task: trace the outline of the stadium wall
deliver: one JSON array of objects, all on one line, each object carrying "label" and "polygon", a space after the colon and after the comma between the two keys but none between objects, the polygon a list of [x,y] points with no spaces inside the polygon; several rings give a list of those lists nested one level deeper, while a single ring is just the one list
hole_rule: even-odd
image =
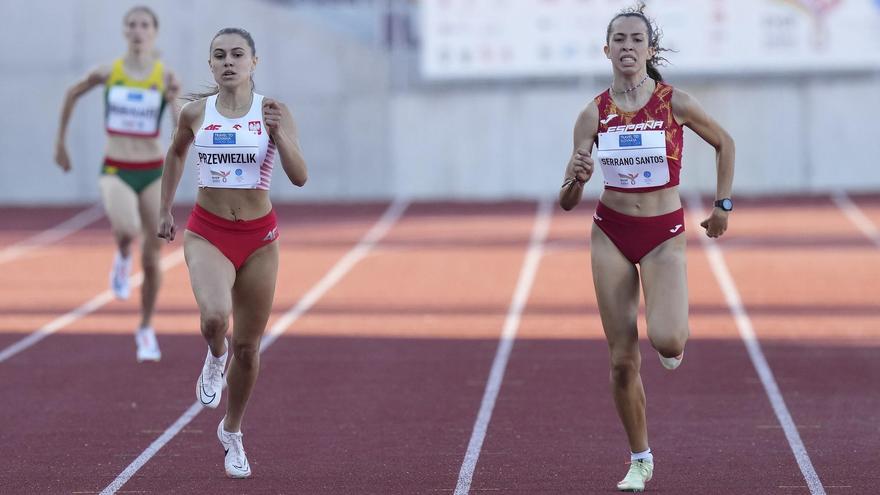
[{"label": "stadium wall", "polygon": [[[277,166],[272,197],[277,201],[356,201],[404,196],[419,199],[483,199],[530,198],[554,195],[570,152],[572,126],[581,108],[607,84],[607,80],[588,78],[578,81],[430,83],[400,76],[412,71],[412,57],[401,57],[385,47],[326,27],[282,3],[258,1],[165,0],[149,2],[160,18],[159,48],[168,64],[178,72],[186,91],[199,90],[211,82],[207,61],[209,39],[223,26],[241,26],[254,33],[260,62],[256,77],[258,91],[288,103],[298,121],[302,144],[310,169],[310,182],[302,189],[289,186]],[[24,2],[0,0],[8,25],[0,34],[3,46],[12,47],[0,83],[0,103],[6,114],[0,147],[4,152],[1,162],[0,204],[86,203],[98,200],[96,179],[103,154],[101,91],[94,90],[79,101],[69,127],[68,144],[75,170],[65,175],[53,164],[53,144],[64,90],[90,68],[124,54],[121,18],[133,1],[85,0],[66,2]],[[771,77],[693,78],[669,81],[694,94],[737,140],[736,194],[812,193],[837,188],[862,191],[880,189],[874,119],[880,109],[880,75],[860,73],[847,75],[799,74]],[[687,133],[682,189],[710,192],[714,189],[714,156],[711,148]],[[178,192],[178,201],[191,202],[195,195],[195,171],[190,162]],[[588,185],[587,195],[599,194],[599,180]],[[167,144],[171,128],[166,116],[162,138]]]}]

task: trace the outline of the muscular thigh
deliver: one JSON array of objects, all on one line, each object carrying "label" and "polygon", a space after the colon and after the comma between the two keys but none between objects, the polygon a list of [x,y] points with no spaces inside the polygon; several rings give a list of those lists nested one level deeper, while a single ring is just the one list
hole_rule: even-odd
[{"label": "muscular thigh", "polygon": [[230,315],[232,308],[231,290],[236,279],[236,274],[232,263],[215,247],[205,239],[189,231],[184,231],[184,251],[192,288],[198,305],[202,314],[219,314]]},{"label": "muscular thigh", "polygon": [[640,261],[642,281],[646,304],[646,312],[649,332],[656,331],[687,331],[688,298],[685,249],[686,243],[684,235],[679,235],[666,241],[650,252]]},{"label": "muscular thigh", "polygon": [[598,306],[605,334],[612,349],[621,348],[627,350],[636,345],[638,340],[637,323],[639,296],[639,282],[638,273],[634,265],[627,260],[602,230],[593,225],[591,237],[591,266]]},{"label": "muscular thigh", "polygon": [[233,301],[234,327],[233,331],[235,339],[239,341],[251,341],[258,340],[263,333],[271,312],[277,277],[279,254],[278,242],[272,242],[254,252],[239,270],[232,292]]},{"label": "muscular thigh", "polygon": [[141,225],[138,207],[139,200],[137,193],[116,175],[109,174],[99,177],[99,187],[105,211],[114,232],[123,233],[133,237],[139,233]]}]

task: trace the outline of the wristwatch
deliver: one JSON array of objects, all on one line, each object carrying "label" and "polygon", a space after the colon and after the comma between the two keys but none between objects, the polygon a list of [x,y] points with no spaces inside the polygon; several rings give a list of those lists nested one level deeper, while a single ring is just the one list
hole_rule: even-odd
[{"label": "wristwatch", "polygon": [[719,208],[725,211],[729,212],[733,210],[733,201],[729,198],[722,198],[714,202],[714,206]]}]

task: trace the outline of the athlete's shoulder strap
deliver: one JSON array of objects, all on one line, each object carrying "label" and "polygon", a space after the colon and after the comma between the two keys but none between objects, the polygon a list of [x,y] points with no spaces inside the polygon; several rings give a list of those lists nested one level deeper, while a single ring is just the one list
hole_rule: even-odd
[{"label": "athlete's shoulder strap", "polygon": [[124,61],[122,57],[115,59],[111,65],[111,69],[109,73],[107,81],[108,85],[121,83],[125,81]]}]

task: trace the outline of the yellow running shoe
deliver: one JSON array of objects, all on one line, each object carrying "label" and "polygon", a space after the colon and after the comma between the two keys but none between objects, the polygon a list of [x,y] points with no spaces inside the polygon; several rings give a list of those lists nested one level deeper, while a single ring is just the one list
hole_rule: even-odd
[{"label": "yellow running shoe", "polygon": [[674,370],[681,365],[683,359],[684,351],[678,356],[670,358],[667,358],[659,354],[658,355],[660,360],[663,367],[669,370]]},{"label": "yellow running shoe", "polygon": [[642,492],[645,487],[645,483],[651,480],[653,471],[653,464],[652,460],[642,459],[631,462],[629,470],[624,479],[617,483],[617,487],[619,491],[628,492]]}]

